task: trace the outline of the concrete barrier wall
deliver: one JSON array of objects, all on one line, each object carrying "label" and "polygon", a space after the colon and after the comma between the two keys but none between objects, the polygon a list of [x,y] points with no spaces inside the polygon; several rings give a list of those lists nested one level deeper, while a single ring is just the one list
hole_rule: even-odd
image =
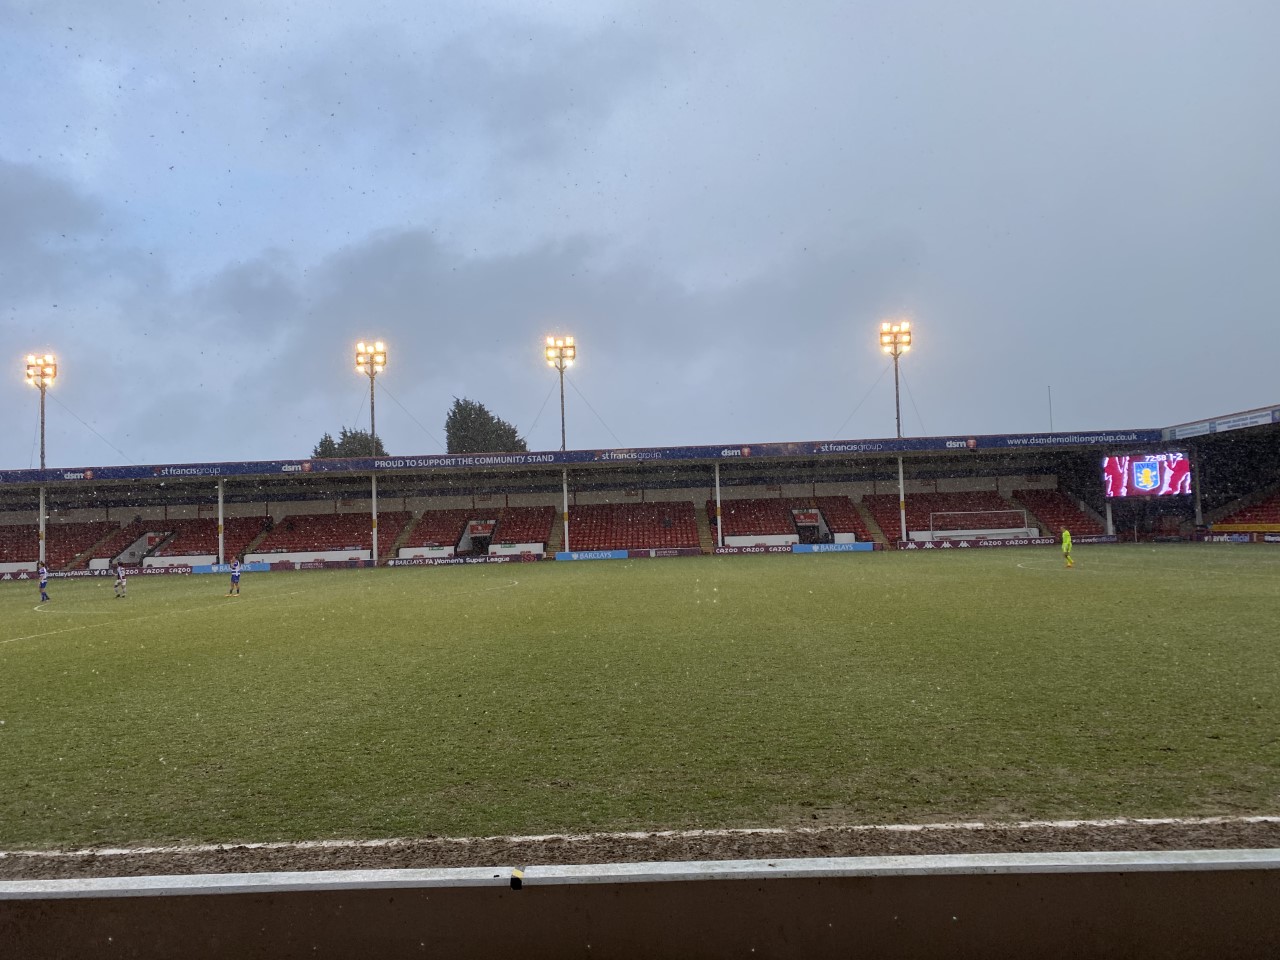
[{"label": "concrete barrier wall", "polygon": [[526,868],[519,890],[512,887],[513,867],[454,870],[401,870],[0,882],[0,955],[16,958],[141,957],[508,957],[524,959],[572,957],[937,957],[958,958],[1197,957],[1280,957],[1280,850],[866,858]]}]

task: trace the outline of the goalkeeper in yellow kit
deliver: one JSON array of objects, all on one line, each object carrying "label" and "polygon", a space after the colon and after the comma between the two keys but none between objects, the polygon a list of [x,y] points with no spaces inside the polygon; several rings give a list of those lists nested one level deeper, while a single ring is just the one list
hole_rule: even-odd
[{"label": "goalkeeper in yellow kit", "polygon": [[1065,562],[1066,567],[1070,568],[1074,566],[1074,562],[1072,556],[1072,539],[1069,529],[1063,527],[1061,534],[1061,547]]}]

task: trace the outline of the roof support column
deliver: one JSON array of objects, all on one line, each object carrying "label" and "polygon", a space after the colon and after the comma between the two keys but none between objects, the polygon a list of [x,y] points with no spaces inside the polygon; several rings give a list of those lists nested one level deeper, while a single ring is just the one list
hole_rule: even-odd
[{"label": "roof support column", "polygon": [[378,564],[379,555],[378,524],[377,478],[376,474],[371,474],[371,498],[372,564],[375,568]]},{"label": "roof support column", "polygon": [[900,519],[900,524],[901,540],[905,542],[908,538],[907,533],[907,527],[905,511],[905,491],[903,461],[900,454],[897,459]]},{"label": "roof support column", "polygon": [[224,478],[219,477],[217,481],[217,511],[218,554],[217,563],[226,564],[225,547],[224,504]]},{"label": "roof support column", "polygon": [[714,463],[714,478],[716,509],[717,546],[723,549],[724,543],[722,524],[722,507],[720,477],[720,465],[718,461]]},{"label": "roof support column", "polygon": [[47,520],[46,497],[46,486],[42,483],[39,489],[38,544],[38,560],[40,564],[44,564],[46,560],[46,532]]},{"label": "roof support column", "polygon": [[570,552],[570,534],[569,525],[568,502],[567,467],[562,469],[563,519],[563,552]]}]

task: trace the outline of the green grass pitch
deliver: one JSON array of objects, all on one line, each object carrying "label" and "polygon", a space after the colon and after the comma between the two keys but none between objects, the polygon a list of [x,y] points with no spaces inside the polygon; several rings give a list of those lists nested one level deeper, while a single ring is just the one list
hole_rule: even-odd
[{"label": "green grass pitch", "polygon": [[1077,547],[1077,568],[1066,570],[1056,549],[975,550],[967,553],[733,557],[245,575],[241,598],[226,598],[227,577],[132,577],[127,600],[114,600],[110,578],[51,583],[51,602],[40,606],[35,583],[0,587],[0,849],[167,842],[443,836],[993,819],[1277,813],[1280,808],[1280,552],[1257,546]]}]

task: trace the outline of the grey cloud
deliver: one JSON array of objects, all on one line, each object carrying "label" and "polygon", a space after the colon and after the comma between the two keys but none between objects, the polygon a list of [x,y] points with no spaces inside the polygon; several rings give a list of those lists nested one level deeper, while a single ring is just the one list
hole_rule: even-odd
[{"label": "grey cloud", "polygon": [[0,284],[7,299],[20,300],[33,296],[54,296],[74,269],[98,271],[102,266],[98,252],[90,245],[101,236],[104,220],[101,206],[63,181],[27,164],[11,163],[0,157]]},{"label": "grey cloud", "polygon": [[[548,7],[390,4],[357,16],[338,7],[307,12],[239,6],[65,5],[18,17],[24,50],[40,50],[61,72],[4,113],[7,128],[35,130],[27,115],[108,118],[103,149],[79,165],[65,160],[56,128],[4,146],[48,202],[31,205],[11,163],[2,168],[26,227],[0,223],[20,286],[0,290],[0,313],[26,339],[38,332],[70,352],[64,399],[80,412],[119,381],[128,385],[94,424],[128,433],[134,458],[199,459],[305,453],[319,434],[367,415],[367,387],[350,369],[353,340],[382,335],[394,346],[378,422],[393,450],[427,452],[431,443],[391,397],[437,434],[452,396],[473,396],[528,431],[555,380],[539,356],[540,337],[556,328],[577,334],[584,350],[571,378],[613,433],[569,390],[570,444],[596,446],[828,437],[870,390],[844,435],[890,434],[893,396],[871,333],[879,317],[906,313],[918,322],[920,343],[903,368],[906,429],[964,433],[1047,428],[1046,386],[1053,384],[1058,427],[1145,426],[1272,402],[1268,358],[1280,350],[1270,278],[1280,250],[1280,126],[1270,121],[1275,11],[1238,5],[969,9],[943,4],[813,4],[802,13],[758,2],[720,8],[657,3]],[[1207,375],[1201,358],[1229,317],[1250,349],[1231,356],[1230,375]],[[97,90],[73,65],[95,55],[131,72],[127,96]],[[553,402],[530,432],[533,446],[558,445]],[[177,359],[140,378],[132,358],[153,353]],[[17,409],[31,398],[0,382],[0,403]],[[5,438],[0,457],[25,463],[26,444]]]},{"label": "grey cloud", "polygon": [[[290,326],[289,368],[271,377],[275,396],[304,394],[317,406],[336,388],[351,394],[350,345],[359,336],[383,336],[393,351],[385,383],[420,421],[440,437],[443,414],[454,394],[478,398],[527,431],[553,379],[540,356],[544,334],[572,332],[582,345],[582,360],[570,376],[587,398],[582,404],[571,399],[579,445],[654,445],[671,442],[712,442],[736,420],[744,434],[765,423],[774,440],[794,431],[828,437],[852,406],[851,388],[879,376],[879,358],[865,347],[872,333],[866,319],[891,300],[893,266],[876,250],[838,268],[818,257],[782,277],[733,291],[695,292],[643,267],[604,269],[592,265],[593,245],[582,239],[500,258],[464,258],[421,230],[387,233],[340,253],[308,272],[307,316]],[[395,408],[387,410],[382,433],[400,453],[426,438]],[[810,399],[803,417],[785,413],[787,396],[800,386]],[[552,447],[553,425],[541,420],[542,434],[529,439]]]},{"label": "grey cloud", "polygon": [[539,162],[568,150],[616,107],[620,94],[660,69],[671,52],[650,35],[595,31],[586,36],[568,35],[532,20],[493,23],[445,38],[405,37],[386,27],[373,27],[334,39],[328,47],[312,52],[303,63],[278,74],[277,122],[304,135],[343,139],[377,129],[380,141],[423,153],[424,165],[448,156],[459,138],[471,143],[476,153],[491,161],[494,154],[515,162]]}]

